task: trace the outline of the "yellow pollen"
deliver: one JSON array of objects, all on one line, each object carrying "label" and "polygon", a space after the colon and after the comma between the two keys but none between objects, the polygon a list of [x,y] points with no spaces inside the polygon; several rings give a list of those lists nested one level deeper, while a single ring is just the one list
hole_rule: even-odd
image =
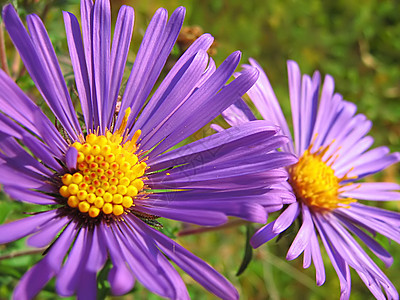
[{"label": "yellow pollen", "polygon": [[125,128],[130,112],[128,108],[120,128],[113,134],[107,130],[105,135],[98,136],[93,133],[88,134],[85,139],[81,139],[82,142],[76,142],[70,145],[78,150],[77,165],[77,171],[72,174],[67,173],[61,177],[62,185],[59,189],[60,195],[67,199],[68,206],[78,209],[81,213],[87,213],[90,217],[95,218],[102,214],[109,215],[119,216],[123,214],[134,205],[134,197],[144,188],[143,176],[147,167],[146,162],[140,161],[135,153],[137,149],[136,142],[140,135],[140,129],[136,132],[131,140],[126,141],[126,135]]},{"label": "yellow pollen", "polygon": [[338,190],[342,187],[341,182],[350,179],[346,174],[340,178],[337,177],[329,162],[334,158],[334,154],[323,160],[324,156],[332,144],[325,147],[321,147],[312,154],[311,151],[313,144],[306,150],[295,165],[289,167],[289,181],[297,198],[309,207],[313,209],[317,209],[325,211],[329,211],[338,208],[348,208],[350,203],[357,201],[351,198],[339,198],[340,191]]}]

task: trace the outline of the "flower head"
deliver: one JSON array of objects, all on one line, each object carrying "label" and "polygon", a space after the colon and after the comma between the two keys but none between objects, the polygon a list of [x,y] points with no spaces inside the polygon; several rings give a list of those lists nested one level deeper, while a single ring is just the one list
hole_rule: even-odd
[{"label": "flower head", "polygon": [[[388,266],[392,263],[392,258],[388,252],[372,238],[377,232],[400,243],[400,214],[362,204],[362,200],[390,201],[400,200],[399,185],[394,183],[380,182],[381,183],[359,182],[363,177],[380,171],[400,160],[399,152],[390,154],[387,147],[380,147],[370,150],[373,140],[370,136],[366,136],[371,127],[371,122],[362,114],[355,115],[357,106],[344,100],[340,94],[334,93],[334,82],[332,77],[327,74],[320,93],[320,74],[316,71],[312,78],[307,75],[301,75],[298,65],[292,61],[288,61],[289,87],[294,136],[293,141],[287,123],[267,77],[257,62],[251,59],[251,65],[259,70],[260,76],[255,86],[250,89],[248,94],[263,118],[279,125],[283,131],[292,141],[282,148],[298,156],[298,162],[288,168],[289,178],[284,186],[295,194],[297,200],[286,207],[277,219],[269,223],[258,231],[251,240],[252,247],[258,247],[285,231],[296,219],[300,219],[302,224],[287,254],[288,261],[294,259],[303,253],[304,257],[303,267],[307,268],[314,262],[317,284],[322,285],[325,280],[325,272],[317,235],[319,236],[340,280],[341,290],[341,298],[347,299],[350,294],[351,281],[349,267],[353,267],[376,298],[384,298],[383,289],[388,298],[399,298],[394,286],[363,249],[356,239],[360,240],[379,258]],[[256,119],[247,106],[243,106],[243,102],[238,102],[223,113],[229,123],[234,126]],[[247,70],[251,67],[245,66]]]},{"label": "flower head", "polygon": [[[177,299],[188,298],[187,288],[167,257],[212,293],[222,298],[238,298],[237,290],[211,267],[157,230],[162,225],[160,217],[209,226],[225,223],[228,215],[256,222],[266,222],[265,209],[272,211],[282,208],[282,198],[290,197],[290,193],[270,187],[287,179],[287,173],[281,168],[294,162],[293,155],[273,151],[287,142],[287,138],[276,134],[278,129],[263,121],[237,126],[190,144],[167,151],[205,125],[245,93],[256,81],[259,72],[252,68],[226,86],[239,61],[240,53],[232,53],[218,69],[206,53],[214,38],[207,34],[203,35],[192,44],[176,63],[155,91],[151,93],[179,33],[185,14],[184,8],[178,8],[168,19],[166,9],[159,9],[151,20],[138,52],[120,103],[118,99],[132,34],[134,15],[133,8],[123,6],[120,10],[111,43],[110,4],[108,0],[81,0],[81,27],[74,15],[64,12],[66,34],[80,105],[73,105],[49,37],[41,20],[35,14],[27,17],[28,33],[13,7],[9,4],[3,8],[3,19],[7,30],[37,88],[54,115],[58,126],[54,126],[43,112],[4,72],[0,70],[0,112],[0,183],[12,198],[41,206],[43,211],[26,218],[0,226],[0,243],[7,243],[29,235],[28,244],[35,247],[48,247],[43,258],[24,275],[14,292],[15,299],[33,298],[52,277],[56,277],[56,290],[62,296],[76,295],[84,299],[96,299],[97,275],[109,258],[112,267],[108,275],[112,293],[118,295],[130,291],[136,279],[151,291],[165,297]],[[258,147],[263,147],[263,152],[254,150]],[[77,111],[84,117],[80,121]]]}]

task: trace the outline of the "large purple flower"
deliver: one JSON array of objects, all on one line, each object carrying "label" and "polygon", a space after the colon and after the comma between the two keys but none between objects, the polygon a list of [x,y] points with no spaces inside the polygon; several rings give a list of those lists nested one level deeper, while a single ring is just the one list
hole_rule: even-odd
[{"label": "large purple flower", "polygon": [[64,19],[69,49],[80,103],[81,121],[72,102],[54,51],[43,24],[35,14],[27,17],[29,34],[12,6],[4,6],[3,17],[6,28],[36,86],[54,115],[58,126],[54,126],[44,114],[4,72],[0,71],[0,180],[5,192],[15,199],[43,206],[43,212],[0,226],[0,243],[7,243],[29,235],[28,244],[35,247],[49,246],[43,259],[24,275],[14,292],[14,299],[29,299],[35,296],[51,278],[55,276],[57,292],[62,296],[77,295],[83,299],[96,299],[96,276],[109,258],[112,266],[108,276],[112,293],[119,295],[130,291],[136,279],[151,291],[167,298],[185,299],[189,297],[185,285],[168,258],[212,293],[222,298],[233,299],[238,297],[237,291],[227,280],[208,265],[157,230],[161,225],[159,217],[209,226],[225,223],[228,215],[256,222],[266,222],[265,210],[274,211],[281,208],[283,199],[290,199],[290,192],[270,187],[287,179],[287,172],[281,168],[296,161],[292,154],[273,152],[275,148],[284,146],[288,139],[277,134],[278,129],[263,121],[241,125],[184,146],[167,151],[205,125],[243,95],[256,81],[259,71],[250,69],[226,86],[239,61],[240,53],[236,52],[229,56],[217,70],[206,52],[213,40],[209,34],[202,35],[182,56],[154,92],[150,95],[178,35],[184,18],[185,10],[179,7],[168,20],[166,9],[159,9],[149,24],[131,72],[121,103],[117,101],[132,34],[134,13],[132,8],[124,6],[120,10],[111,44],[109,0],[82,0],[81,5],[81,29],[74,15],[64,11]]},{"label": "large purple flower", "polygon": [[[385,291],[388,298],[398,299],[398,294],[394,286],[358,243],[355,237],[361,241],[379,258],[389,267],[393,260],[388,252],[372,238],[377,232],[400,243],[400,214],[360,203],[355,199],[382,201],[400,200],[399,185],[394,183],[385,183],[358,182],[364,177],[382,170],[400,159],[399,153],[389,154],[388,147],[379,147],[369,151],[374,139],[366,135],[373,124],[362,114],[355,115],[357,106],[344,100],[340,94],[334,93],[334,79],[327,74],[320,95],[320,74],[316,71],[312,78],[307,75],[301,75],[298,65],[290,60],[288,66],[290,98],[292,113],[294,140],[281,148],[296,155],[300,159],[295,165],[288,167],[289,179],[285,187],[296,195],[297,201],[287,206],[277,219],[260,229],[251,240],[252,247],[258,247],[285,231],[296,219],[300,219],[302,224],[287,254],[287,260],[296,259],[302,252],[304,256],[303,267],[308,268],[313,261],[316,271],[316,279],[318,286],[325,282],[325,273],[317,234],[318,234],[340,279],[342,300],[349,298],[351,283],[349,266],[355,269],[375,297],[381,299],[385,297],[381,289]],[[263,118],[279,125],[285,135],[292,137],[279,104],[267,77],[260,66],[254,60],[250,60],[252,66],[245,65],[246,72],[255,66],[259,71],[260,76],[255,86],[250,89],[248,94]],[[248,107],[243,102],[238,102],[223,113],[227,121],[234,126],[256,119]]]}]

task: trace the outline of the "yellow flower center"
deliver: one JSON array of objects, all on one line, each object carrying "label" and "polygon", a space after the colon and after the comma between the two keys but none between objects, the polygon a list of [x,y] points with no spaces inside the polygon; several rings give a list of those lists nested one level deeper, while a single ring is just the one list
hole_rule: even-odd
[{"label": "yellow flower center", "polygon": [[331,145],[319,148],[316,152],[311,153],[312,143],[307,150],[303,154],[297,163],[289,168],[289,181],[297,198],[311,208],[323,210],[332,210],[340,207],[344,208],[348,208],[350,203],[357,201],[351,198],[341,198],[339,197],[341,185],[341,182],[348,179],[347,174],[340,178],[336,176],[334,171],[331,167],[334,161],[333,154],[326,159],[322,160]]},{"label": "yellow flower center", "polygon": [[126,124],[126,120],[130,113],[130,109],[128,109],[125,114],[124,120],[120,128],[113,135],[108,129],[104,135],[98,135],[94,133],[90,133],[81,141],[73,143],[71,146],[78,150],[77,163],[77,171],[74,173],[67,173],[63,175],[61,179],[63,184],[58,191],[67,201],[68,206],[79,209],[80,213],[87,213],[90,217],[95,218],[100,214],[120,216],[128,209],[134,205],[134,198],[144,187],[143,176],[148,164],[144,162],[140,162],[138,157],[135,153],[137,148],[136,142],[140,135],[140,129],[136,132],[131,140],[127,141],[124,132]]}]

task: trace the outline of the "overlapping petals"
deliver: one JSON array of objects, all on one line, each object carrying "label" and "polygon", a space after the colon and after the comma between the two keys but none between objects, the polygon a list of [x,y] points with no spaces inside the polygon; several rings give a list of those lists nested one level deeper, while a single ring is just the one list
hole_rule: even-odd
[{"label": "overlapping petals", "polygon": [[[180,6],[169,18],[166,9],[159,9],[152,19],[145,34],[125,88],[119,111],[116,109],[133,30],[134,10],[124,5],[120,10],[112,39],[111,28],[110,4],[108,0],[81,0],[81,25],[72,13],[63,12],[69,50],[81,107],[76,109],[72,102],[53,48],[42,21],[35,15],[27,16],[28,32],[12,6],[8,5],[3,8],[3,19],[7,30],[37,88],[63,129],[60,133],[37,105],[27,97],[15,83],[0,70],[1,89],[0,94],[0,180],[5,192],[17,200],[40,205],[54,205],[55,209],[43,206],[43,211],[26,218],[0,226],[0,243],[8,243],[29,235],[28,245],[35,247],[51,246],[42,260],[24,275],[14,292],[15,299],[31,299],[55,276],[57,293],[62,296],[76,295],[83,299],[95,299],[97,290],[97,274],[107,263],[112,265],[108,277],[113,295],[120,295],[129,292],[137,280],[151,291],[161,296],[174,299],[185,299],[189,297],[186,287],[171,261],[216,296],[226,299],[239,298],[236,289],[217,271],[148,224],[150,219],[165,218],[209,226],[225,223],[229,215],[251,221],[266,223],[266,212],[278,211],[285,203],[293,201],[292,193],[275,187],[288,178],[284,167],[295,162],[295,155],[274,151],[288,143],[287,138],[280,135],[276,126],[264,121],[260,121],[236,126],[201,140],[173,150],[168,150],[204,126],[241,97],[258,79],[258,71],[251,67],[227,85],[240,60],[240,52],[233,53],[217,68],[206,52],[214,39],[208,34],[201,36],[181,57],[155,91],[153,90],[179,33],[186,10]],[[143,177],[147,192],[136,199],[123,218],[92,220],[79,217],[81,212],[71,213],[59,191],[62,174],[72,173],[77,168],[78,150],[70,145],[81,140],[90,132],[101,135],[116,133],[122,126],[128,140],[141,131],[137,153],[146,159],[147,169]],[[76,110],[83,114],[82,122],[78,119]]]}]

